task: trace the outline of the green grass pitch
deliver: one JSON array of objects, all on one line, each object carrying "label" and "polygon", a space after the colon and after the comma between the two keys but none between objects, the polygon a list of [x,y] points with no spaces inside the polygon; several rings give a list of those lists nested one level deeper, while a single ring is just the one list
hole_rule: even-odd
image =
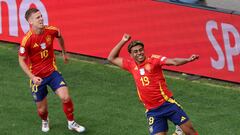
[{"label": "green grass pitch", "polygon": [[[75,120],[88,128],[86,132],[82,134],[87,135],[147,135],[148,131],[144,108],[137,98],[134,82],[130,74],[112,66],[100,64],[95,62],[89,62],[80,60],[76,58],[70,60],[70,64],[63,64],[62,59],[57,58],[58,67],[68,84],[75,107]],[[205,82],[194,82],[184,79],[166,76],[169,88],[174,92],[175,98],[183,107],[191,119],[195,128],[197,129],[200,135],[236,135],[240,133],[239,123],[240,113],[240,90],[236,88],[225,87],[220,84],[216,85],[211,85]],[[36,107],[31,96],[28,84],[29,80],[20,68],[18,64],[17,55],[17,46],[5,43],[0,43],[0,132],[1,135],[41,135],[46,134],[41,132],[41,122],[36,113]],[[61,103],[57,96],[53,94],[50,89],[48,98],[49,108],[50,126],[51,130],[47,134],[50,135],[75,135],[76,133],[67,129],[67,123],[61,107]],[[173,125],[169,122],[170,128],[169,135],[174,129]]]}]

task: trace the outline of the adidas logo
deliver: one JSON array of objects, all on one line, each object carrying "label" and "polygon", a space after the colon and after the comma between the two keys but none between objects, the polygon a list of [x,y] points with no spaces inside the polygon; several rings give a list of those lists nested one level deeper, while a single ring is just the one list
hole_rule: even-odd
[{"label": "adidas logo", "polygon": [[33,47],[34,48],[39,47],[39,46],[36,42]]},{"label": "adidas logo", "polygon": [[62,81],[60,84],[61,85],[65,85],[65,82]]},{"label": "adidas logo", "polygon": [[181,122],[185,120],[187,118],[183,116],[181,118]]},{"label": "adidas logo", "polygon": [[138,69],[137,65],[134,69],[134,70],[138,70]]}]

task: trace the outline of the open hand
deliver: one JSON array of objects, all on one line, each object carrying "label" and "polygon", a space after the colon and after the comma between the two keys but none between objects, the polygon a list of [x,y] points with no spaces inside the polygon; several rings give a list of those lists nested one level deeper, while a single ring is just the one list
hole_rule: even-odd
[{"label": "open hand", "polygon": [[66,65],[68,62],[69,57],[67,57],[69,56],[65,53],[62,54],[64,62]]}]

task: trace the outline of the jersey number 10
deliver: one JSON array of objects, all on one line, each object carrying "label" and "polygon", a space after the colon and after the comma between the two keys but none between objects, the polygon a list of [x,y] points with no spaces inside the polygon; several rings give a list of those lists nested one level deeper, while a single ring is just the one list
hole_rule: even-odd
[{"label": "jersey number 10", "polygon": [[48,50],[43,50],[41,53],[41,59],[47,58],[48,56]]}]

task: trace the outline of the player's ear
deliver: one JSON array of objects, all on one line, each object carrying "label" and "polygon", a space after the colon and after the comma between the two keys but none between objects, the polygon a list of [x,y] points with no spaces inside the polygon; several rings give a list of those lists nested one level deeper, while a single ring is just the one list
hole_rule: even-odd
[{"label": "player's ear", "polygon": [[33,21],[31,20],[33,20],[31,16],[30,16],[28,20],[28,22],[31,26],[33,23]]},{"label": "player's ear", "polygon": [[129,53],[132,58],[134,58],[133,53]]}]

